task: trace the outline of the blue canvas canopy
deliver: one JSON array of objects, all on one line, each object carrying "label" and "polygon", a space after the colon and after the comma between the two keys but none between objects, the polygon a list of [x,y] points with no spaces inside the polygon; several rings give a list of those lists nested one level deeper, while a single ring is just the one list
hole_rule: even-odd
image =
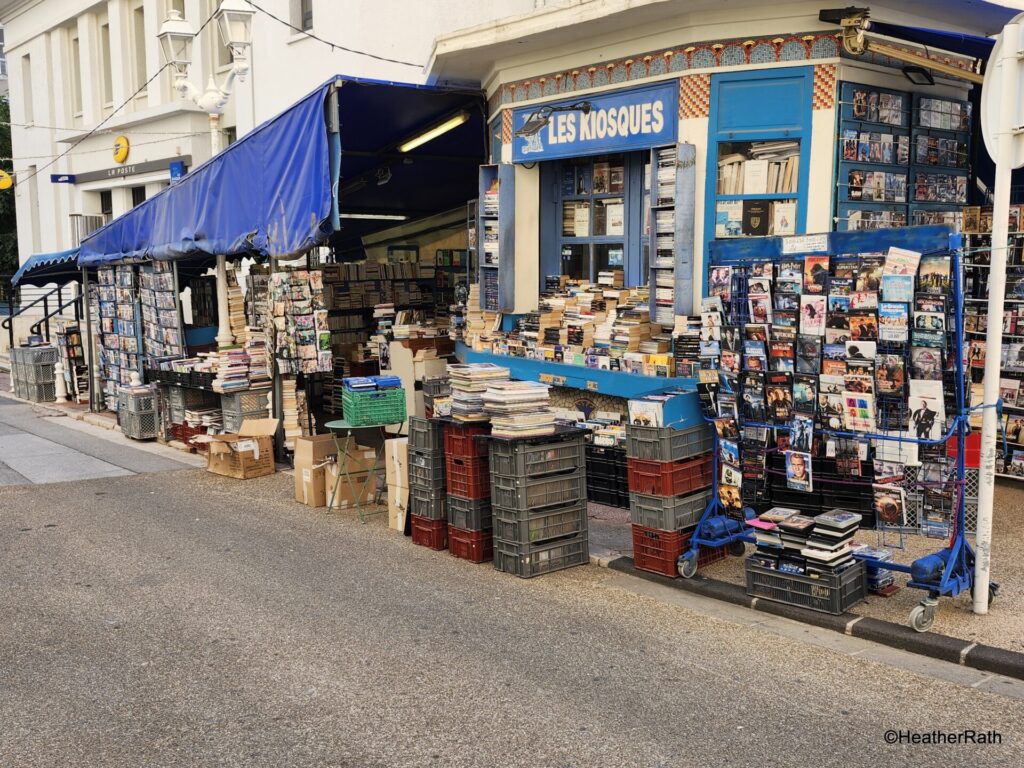
[{"label": "blue canvas canopy", "polygon": [[[175,183],[85,238],[80,247],[80,266],[95,266],[128,260],[178,260],[218,254],[287,257],[329,242],[340,249],[360,247],[361,237],[396,224],[379,216],[399,213],[410,220],[446,211],[477,196],[477,166],[485,161],[487,141],[483,95],[478,91],[384,82],[340,76],[324,84],[278,116],[267,121]],[[416,148],[401,153],[401,144],[447,116],[465,113],[464,123]],[[370,214],[376,218],[353,218]]]},{"label": "blue canvas canopy", "polygon": [[77,264],[79,252],[77,248],[54,253],[37,254],[30,257],[13,276],[11,280],[12,286],[16,287],[20,284],[25,284],[41,286],[53,283],[66,283],[82,279]]}]

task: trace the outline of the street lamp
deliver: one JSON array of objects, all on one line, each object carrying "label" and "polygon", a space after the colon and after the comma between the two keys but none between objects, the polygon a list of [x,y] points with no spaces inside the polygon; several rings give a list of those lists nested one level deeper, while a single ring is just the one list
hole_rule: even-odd
[{"label": "street lamp", "polygon": [[[188,80],[188,71],[191,64],[193,43],[197,33],[176,9],[170,9],[158,35],[163,58],[175,69],[174,87],[183,97],[189,99],[209,115],[211,157],[221,150],[220,119],[232,92],[235,80],[243,81],[249,70],[248,54],[251,41],[253,11],[244,0],[222,0],[214,16],[223,44],[231,51],[232,65],[222,86],[218,86],[211,72],[206,89],[202,91]],[[231,332],[228,308],[225,255],[218,253],[216,270],[218,309],[218,333],[216,339],[219,350],[231,346],[235,341]]]}]

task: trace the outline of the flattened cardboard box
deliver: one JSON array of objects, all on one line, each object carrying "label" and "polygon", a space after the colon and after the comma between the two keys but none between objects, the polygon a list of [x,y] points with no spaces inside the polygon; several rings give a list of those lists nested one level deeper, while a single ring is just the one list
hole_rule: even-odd
[{"label": "flattened cardboard box", "polygon": [[238,434],[210,435],[198,436],[194,440],[208,443],[209,447],[207,468],[209,472],[239,479],[249,479],[273,474],[276,470],[273,448],[273,440],[280,421],[269,419],[244,419]]}]

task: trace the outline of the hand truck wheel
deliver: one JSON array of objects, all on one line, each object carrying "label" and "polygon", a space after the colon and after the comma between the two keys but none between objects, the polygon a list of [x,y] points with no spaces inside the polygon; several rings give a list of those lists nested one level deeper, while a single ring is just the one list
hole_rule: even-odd
[{"label": "hand truck wheel", "polygon": [[[989,607],[999,592],[999,585],[994,582],[990,582],[988,590],[988,605]],[[975,591],[973,583],[970,590],[970,594],[973,602]]]},{"label": "hand truck wheel", "polygon": [[677,560],[677,570],[680,576],[687,579],[692,578],[698,570],[697,553],[693,552],[684,552]]},{"label": "hand truck wheel", "polygon": [[929,597],[924,599],[921,603],[913,608],[909,616],[909,622],[911,627],[918,632],[927,632],[932,626],[934,622],[936,608],[939,601],[935,598]]},{"label": "hand truck wheel", "polygon": [[741,540],[734,540],[728,544],[728,553],[733,556],[740,557],[744,556],[746,552],[745,542]]}]

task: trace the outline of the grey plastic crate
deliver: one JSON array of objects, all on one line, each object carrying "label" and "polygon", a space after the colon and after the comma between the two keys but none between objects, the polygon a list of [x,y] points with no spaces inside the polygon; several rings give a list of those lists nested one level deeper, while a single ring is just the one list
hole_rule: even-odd
[{"label": "grey plastic crate", "polygon": [[587,521],[587,504],[585,500],[562,507],[548,508],[536,513],[527,513],[519,511],[507,511],[496,507],[492,509],[493,533],[495,538],[505,542],[521,544],[537,544],[558,538],[582,534],[588,530]]},{"label": "grey plastic crate", "polygon": [[221,409],[225,416],[230,415],[241,418],[267,418],[270,389],[266,389],[252,390],[220,394],[220,401]]},{"label": "grey plastic crate", "polygon": [[51,383],[55,382],[55,364],[48,363],[44,364],[24,365],[22,371],[22,377],[27,384],[38,384]]},{"label": "grey plastic crate", "polygon": [[675,531],[685,529],[696,525],[712,497],[712,490],[707,490],[684,496],[668,497],[635,493],[630,493],[630,517],[633,524],[666,531]]},{"label": "grey plastic crate", "polygon": [[154,389],[148,392],[133,392],[119,391],[118,398],[118,412],[125,411],[132,413],[152,413],[156,411],[157,405],[157,395]]},{"label": "grey plastic crate", "polygon": [[216,407],[219,403],[219,396],[215,392],[173,385],[168,385],[168,399],[171,406],[183,409],[197,409],[207,407]]},{"label": "grey plastic crate", "polygon": [[447,520],[447,511],[446,496],[442,488],[439,493],[435,489],[419,488],[411,485],[409,496],[409,513],[418,516],[433,520]]},{"label": "grey plastic crate", "polygon": [[713,435],[709,426],[701,425],[686,429],[678,430],[668,427],[653,427],[629,425],[627,429],[627,457],[636,459],[658,461],[676,461],[710,452],[713,448]]},{"label": "grey plastic crate", "polygon": [[457,496],[447,495],[447,511],[449,524],[455,527],[467,530],[493,530],[491,499],[487,498],[474,500],[466,499]]},{"label": "grey plastic crate", "polygon": [[446,376],[441,377],[428,377],[423,379],[422,386],[422,390],[425,397],[431,397],[446,396],[451,393],[450,379]]},{"label": "grey plastic crate", "polygon": [[443,453],[436,456],[420,454],[410,449],[409,454],[409,465],[408,470],[410,486],[415,486],[423,488],[446,489],[446,468]]},{"label": "grey plastic crate", "polygon": [[137,440],[144,440],[155,439],[158,434],[158,420],[156,412],[142,413],[136,413],[128,411],[119,411],[118,418],[122,432],[129,438]]},{"label": "grey plastic crate", "polygon": [[53,346],[37,346],[35,347],[15,347],[11,349],[10,356],[12,360],[26,365],[47,364],[55,364],[58,360],[58,349]]},{"label": "grey plastic crate", "polygon": [[524,479],[565,472],[569,472],[585,468],[585,449],[582,436],[558,442],[536,444],[499,440],[489,440],[490,472],[494,475]]},{"label": "grey plastic crate", "polygon": [[433,420],[416,417],[409,417],[408,421],[409,427],[409,448],[443,452],[444,442],[442,424]]},{"label": "grey plastic crate", "polygon": [[531,510],[568,504],[586,499],[586,485],[585,472],[581,470],[567,474],[523,479],[492,475],[491,480],[491,495],[492,505],[507,510]]},{"label": "grey plastic crate", "polygon": [[816,578],[804,575],[786,573],[760,566],[747,559],[745,565],[747,587],[746,593],[751,596],[788,604],[837,615],[845,612],[851,607],[865,598],[867,592],[864,563],[859,560],[838,575],[820,576]]},{"label": "grey plastic crate", "polygon": [[21,383],[20,395],[16,388],[16,396],[29,401],[38,403],[47,402],[54,402],[56,398],[54,382],[32,384]]},{"label": "grey plastic crate", "polygon": [[558,539],[542,545],[520,545],[501,541],[495,538],[493,542],[493,562],[496,570],[524,578],[528,578],[588,563],[589,559],[588,538],[586,534],[565,539]]}]

